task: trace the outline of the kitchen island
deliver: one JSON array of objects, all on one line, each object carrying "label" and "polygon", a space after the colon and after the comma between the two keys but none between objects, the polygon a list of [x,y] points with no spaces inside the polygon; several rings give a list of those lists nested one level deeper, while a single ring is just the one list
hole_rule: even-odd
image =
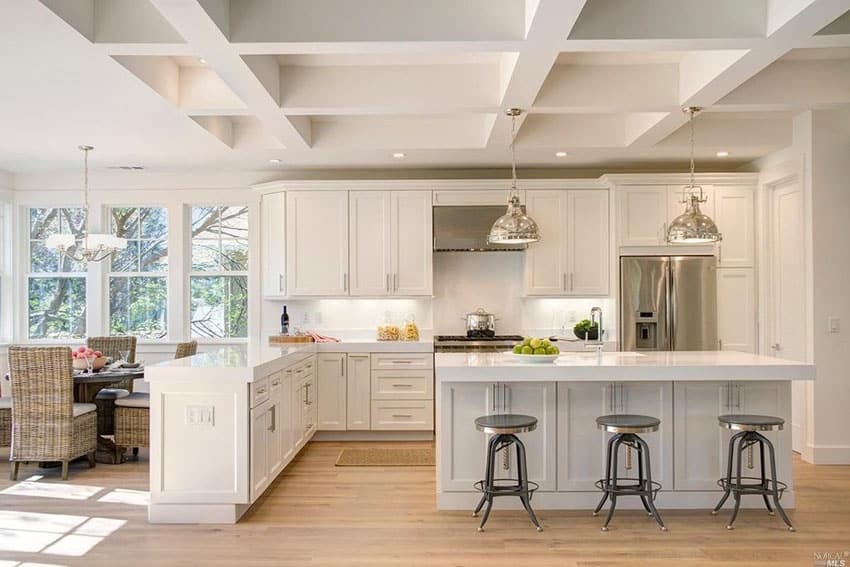
[{"label": "kitchen island", "polygon": [[[777,449],[778,477],[790,486],[783,496],[783,506],[794,508],[790,437],[791,380],[814,380],[815,365],[732,351],[704,352],[605,352],[563,353],[554,363],[519,362],[506,353],[439,353],[435,355],[437,482],[437,508],[442,509],[472,509],[480,496],[472,485],[483,477],[487,437],[473,426],[475,417],[496,413],[519,413],[537,417],[537,430],[521,435],[527,448],[529,479],[541,485],[533,500],[537,509],[592,509],[600,497],[593,483],[603,476],[605,433],[597,430],[595,418],[607,414],[646,414],[661,419],[660,431],[644,436],[652,452],[652,475],[663,487],[656,502],[659,508],[712,508],[721,494],[715,482],[724,475],[730,432],[718,426],[717,415],[747,413],[775,415],[786,419],[785,431],[767,433]],[[506,457],[499,468],[503,478],[516,477],[514,459]],[[742,506],[761,506],[760,499],[742,499]],[[623,499],[625,507],[642,507],[638,499]],[[507,498],[500,506],[521,506]],[[759,455],[754,455],[753,465],[758,471]]]}]

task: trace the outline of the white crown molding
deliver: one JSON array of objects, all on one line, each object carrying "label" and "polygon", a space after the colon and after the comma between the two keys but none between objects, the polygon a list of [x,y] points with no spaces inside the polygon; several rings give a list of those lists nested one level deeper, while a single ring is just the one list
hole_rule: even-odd
[{"label": "white crown molding", "polygon": [[[405,179],[381,180],[282,180],[253,185],[253,190],[264,194],[292,190],[395,190],[399,191],[410,190],[446,190],[469,191],[503,191],[511,188],[511,179],[429,179],[415,180]],[[607,186],[598,179],[523,179],[518,181],[518,189],[523,190],[564,189],[599,189]]]},{"label": "white crown molding", "polygon": [[[683,185],[689,183],[689,173],[675,173],[649,174],[605,174],[599,179],[604,183],[611,186],[634,185]],[[758,173],[742,172],[734,172],[724,173],[695,173],[695,179],[697,183],[717,185],[756,185],[758,181]]]}]

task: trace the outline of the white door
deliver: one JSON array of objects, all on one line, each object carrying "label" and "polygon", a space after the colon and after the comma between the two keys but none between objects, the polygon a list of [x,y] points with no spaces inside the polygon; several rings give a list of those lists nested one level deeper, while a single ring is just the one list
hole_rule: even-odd
[{"label": "white door", "polygon": [[[770,266],[770,323],[768,333],[770,347],[774,355],[783,358],[802,361],[806,360],[805,258],[803,224],[803,194],[795,180],[777,187],[771,193],[769,262]],[[806,404],[805,383],[796,381],[793,386],[792,423],[792,446],[794,451],[801,452],[805,441]]]},{"label": "white door", "polygon": [[371,383],[370,354],[350,353],[348,357],[348,364],[346,380],[347,386],[347,392],[346,401],[347,405],[346,420],[348,430],[370,430],[371,398]]},{"label": "white door", "polygon": [[295,455],[295,417],[298,413],[295,407],[295,394],[294,390],[292,370],[289,369],[283,372],[283,380],[280,392],[280,413],[277,417],[281,433],[281,459],[285,467]]},{"label": "white door", "polygon": [[565,191],[528,191],[526,205],[528,213],[538,225],[541,236],[540,241],[530,244],[525,254],[525,291],[527,295],[557,296],[567,294],[568,281],[565,247],[567,219]]},{"label": "white door", "polygon": [[753,268],[723,268],[716,270],[717,282],[717,299],[718,345],[721,350],[729,350],[754,353],[756,349],[756,336],[755,280]]},{"label": "white door", "polygon": [[484,477],[488,436],[484,433],[476,429],[474,421],[477,417],[494,413],[492,390],[495,385],[487,383],[444,383],[442,394],[441,432],[440,463],[439,473],[442,491],[473,491],[473,484]]},{"label": "white door", "polygon": [[597,427],[595,419],[606,412],[605,405],[607,384],[598,382],[558,382],[557,387],[557,429],[558,439],[557,456],[558,460],[557,473],[557,491],[582,491],[595,490],[594,483],[604,476],[605,436]]},{"label": "white door", "polygon": [[348,191],[292,191],[287,193],[286,210],[287,289],[291,296],[337,296],[348,295],[349,282],[348,277]]},{"label": "white door", "polygon": [[251,484],[251,499],[252,503],[263,492],[270,482],[269,453],[268,449],[269,437],[270,413],[271,402],[267,401],[251,410],[251,425],[250,429],[251,441],[251,468],[250,472]]},{"label": "white door", "polygon": [[[650,450],[652,480],[661,483],[663,489],[669,490],[673,489],[673,420],[672,382],[629,382],[615,384],[615,413],[647,415],[660,419],[661,423],[657,432],[642,434],[641,436],[646,442]],[[632,477],[637,471],[637,460],[632,461],[633,470],[627,471],[625,458],[621,456],[618,464],[619,474]]]},{"label": "white door", "polygon": [[378,191],[352,191],[349,195],[349,229],[351,282],[350,287],[350,296],[382,296],[391,294],[390,276],[392,271],[390,263],[390,196],[388,192]]},{"label": "white door", "polygon": [[391,287],[394,295],[407,296],[431,296],[433,292],[432,260],[433,252],[433,233],[432,199],[430,191],[393,191],[391,195]]},{"label": "white door", "polygon": [[718,267],[753,267],[755,263],[754,228],[754,196],[752,188],[718,187],[715,192],[715,199],[716,203],[714,219],[723,237],[721,242],[717,244]]},{"label": "white door", "polygon": [[262,281],[262,288],[263,296],[269,298],[277,298],[286,296],[285,276],[286,272],[285,251],[286,234],[285,211],[285,193],[281,192],[262,195],[261,213]]},{"label": "white door", "polygon": [[318,391],[316,396],[318,407],[317,411],[318,421],[317,426],[319,430],[346,430],[347,391],[346,376],[346,353],[319,353],[317,364],[318,371],[317,384]]},{"label": "white door", "polygon": [[[506,409],[508,413],[532,416],[538,419],[537,428],[531,432],[518,434],[525,447],[529,480],[538,483],[542,491],[554,491],[556,487],[557,420],[556,415],[556,391],[555,382],[511,382],[505,384],[507,397],[506,402]],[[509,452],[510,477],[517,478],[517,471],[515,449]]]},{"label": "white door", "polygon": [[668,186],[664,186],[647,186],[619,188],[616,195],[618,214],[618,228],[620,246],[653,246],[665,244],[664,235],[667,223],[668,195]]},{"label": "white door", "polygon": [[307,421],[306,388],[298,375],[293,375],[293,391],[294,397],[292,401],[293,439],[293,453],[296,454],[301,449],[305,442],[305,427],[304,425]]},{"label": "white door", "polygon": [[718,426],[718,416],[734,411],[729,407],[729,382],[691,381],[673,383],[674,397],[674,416],[673,425],[676,433],[674,437],[674,490],[715,490],[717,480],[725,475],[728,451],[728,431]]},{"label": "white door", "polygon": [[608,191],[602,190],[576,190],[567,192],[567,230],[566,243],[566,259],[568,276],[567,286],[568,294],[584,297],[590,295],[609,295],[609,224]]}]

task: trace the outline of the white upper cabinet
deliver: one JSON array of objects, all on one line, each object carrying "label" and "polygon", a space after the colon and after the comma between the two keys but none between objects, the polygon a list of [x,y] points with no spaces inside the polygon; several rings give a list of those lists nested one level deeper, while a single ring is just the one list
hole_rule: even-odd
[{"label": "white upper cabinet", "polygon": [[717,318],[718,328],[717,333],[719,350],[729,350],[754,353],[756,349],[756,336],[755,277],[753,268],[730,268],[717,270]]},{"label": "white upper cabinet", "polygon": [[290,296],[339,296],[348,295],[349,285],[348,261],[349,243],[348,216],[348,191],[292,191],[287,193],[286,206],[286,241],[287,289]]},{"label": "white upper cabinet", "polygon": [[394,295],[409,296],[429,296],[433,294],[432,241],[433,224],[431,191],[408,191],[406,192],[391,192],[391,256],[392,278],[391,286]]},{"label": "white upper cabinet", "polygon": [[670,193],[666,185],[660,186],[643,186],[618,188],[617,192],[619,235],[619,245],[624,246],[656,246],[665,244],[665,231],[668,220],[668,202],[670,198]]},{"label": "white upper cabinet", "polygon": [[604,190],[574,190],[568,191],[527,191],[527,209],[529,214],[539,225],[542,240],[530,245],[526,253],[525,264],[525,290],[527,295],[540,296],[582,296],[605,295],[609,294],[609,233],[608,192]]},{"label": "white upper cabinet", "polygon": [[352,191],[349,195],[349,213],[350,267],[351,277],[350,296],[372,296],[389,295],[391,291],[391,281],[392,273],[390,247],[390,219],[391,201],[389,192],[373,191]]},{"label": "white upper cabinet", "polygon": [[728,187],[718,187],[715,192],[715,215],[714,219],[723,237],[718,245],[718,267],[753,267],[755,258],[754,231],[754,193],[752,188]]},{"label": "white upper cabinet", "polygon": [[262,282],[262,292],[264,297],[271,298],[286,297],[286,260],[285,249],[286,235],[285,208],[286,193],[280,192],[263,195],[261,207]]}]

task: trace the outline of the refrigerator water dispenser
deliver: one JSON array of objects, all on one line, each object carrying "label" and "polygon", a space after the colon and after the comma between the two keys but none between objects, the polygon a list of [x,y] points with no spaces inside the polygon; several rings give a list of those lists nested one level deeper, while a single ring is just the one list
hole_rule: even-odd
[{"label": "refrigerator water dispenser", "polygon": [[639,312],[635,313],[635,322],[636,350],[658,350],[657,332],[658,330],[657,312]]}]

